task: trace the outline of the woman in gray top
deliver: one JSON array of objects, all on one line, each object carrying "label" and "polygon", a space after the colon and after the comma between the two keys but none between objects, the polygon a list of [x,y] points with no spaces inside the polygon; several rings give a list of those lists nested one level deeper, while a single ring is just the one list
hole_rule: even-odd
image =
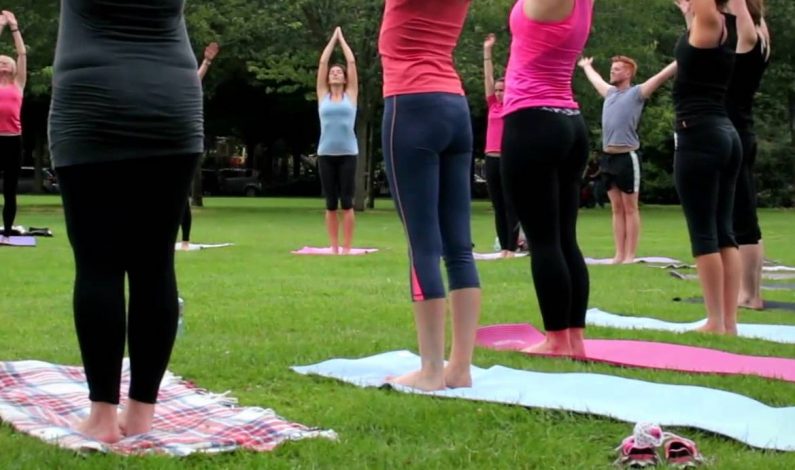
[{"label": "woman in gray top", "polygon": [[[151,430],[160,381],[167,367],[178,325],[177,286],[174,270],[174,244],[189,185],[203,147],[202,93],[194,54],[190,47],[183,14],[184,0],[61,0],[59,31],[55,57],[49,128],[51,156],[61,187],[67,231],[75,258],[74,309],[75,323],[91,400],[90,416],[77,426],[78,431],[108,443]],[[121,417],[117,417],[125,339],[129,348],[131,379],[127,402]],[[125,276],[129,284],[129,308],[125,310]]]}]

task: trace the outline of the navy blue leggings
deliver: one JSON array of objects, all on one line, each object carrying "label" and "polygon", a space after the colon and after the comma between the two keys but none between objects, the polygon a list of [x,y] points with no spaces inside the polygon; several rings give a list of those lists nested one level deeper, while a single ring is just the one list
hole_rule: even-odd
[{"label": "navy blue leggings", "polygon": [[470,176],[473,142],[469,109],[465,96],[443,93],[425,93],[388,97],[385,102],[382,138],[385,166],[391,194],[408,239],[412,301],[445,298],[445,291],[439,261],[444,258],[450,290],[479,287],[479,280],[472,253],[470,218],[471,213]]}]

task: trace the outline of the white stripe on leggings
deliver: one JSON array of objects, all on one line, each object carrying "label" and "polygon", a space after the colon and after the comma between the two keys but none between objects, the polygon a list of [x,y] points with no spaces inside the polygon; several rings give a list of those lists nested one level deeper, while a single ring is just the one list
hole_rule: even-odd
[{"label": "white stripe on leggings", "polygon": [[638,155],[635,151],[631,151],[630,155],[633,167],[633,185],[634,193],[638,193],[640,184],[640,167]]}]

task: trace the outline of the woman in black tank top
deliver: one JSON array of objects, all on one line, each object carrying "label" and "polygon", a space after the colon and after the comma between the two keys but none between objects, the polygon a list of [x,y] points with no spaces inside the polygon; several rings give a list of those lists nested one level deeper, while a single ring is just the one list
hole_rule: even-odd
[{"label": "woman in black tank top", "polygon": [[743,159],[736,186],[734,210],[734,228],[740,251],[742,270],[738,302],[741,307],[763,310],[764,303],[761,294],[761,280],[764,255],[761,239],[762,235],[757,214],[756,188],[753,171],[757,150],[757,145],[753,115],[754,98],[759,88],[770,59],[770,36],[763,16],[764,10],[763,0],[746,0],[753,21],[753,25],[745,25],[753,39],[750,48],[741,49],[738,44],[735,72],[728,90],[726,103],[729,116],[741,139],[743,151]]},{"label": "woman in black tank top", "polygon": [[[678,71],[673,92],[676,115],[676,148],[674,166],[674,179],[685,215],[690,236],[692,253],[695,258],[708,316],[707,323],[698,330],[722,334],[736,334],[736,317],[739,282],[740,260],[733,229],[733,212],[735,185],[742,158],[740,139],[728,116],[725,103],[728,88],[735,66],[736,35],[729,19],[721,11],[729,2],[725,0],[692,0],[692,20],[690,29],[680,39],[675,48]],[[730,0],[739,21],[745,21],[748,12],[743,0],[742,7],[735,7],[738,1]]]}]

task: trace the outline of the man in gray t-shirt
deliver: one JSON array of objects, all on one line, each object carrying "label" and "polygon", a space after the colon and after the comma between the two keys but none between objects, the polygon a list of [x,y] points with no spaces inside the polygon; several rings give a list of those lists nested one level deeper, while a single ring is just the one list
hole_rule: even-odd
[{"label": "man in gray t-shirt", "polygon": [[656,75],[640,85],[631,85],[637,70],[637,64],[630,58],[622,56],[612,57],[612,64],[610,72],[610,83],[606,82],[592,66],[593,58],[584,58],[579,61],[579,65],[585,72],[589,80],[601,96],[605,98],[602,116],[603,140],[603,155],[600,166],[604,177],[612,209],[614,238],[616,249],[613,264],[632,263],[635,258],[640,232],[640,217],[638,209],[638,199],[640,183],[640,161],[637,154],[640,144],[637,131],[645,102],[653,93],[676,73],[676,63],[672,63]]}]

